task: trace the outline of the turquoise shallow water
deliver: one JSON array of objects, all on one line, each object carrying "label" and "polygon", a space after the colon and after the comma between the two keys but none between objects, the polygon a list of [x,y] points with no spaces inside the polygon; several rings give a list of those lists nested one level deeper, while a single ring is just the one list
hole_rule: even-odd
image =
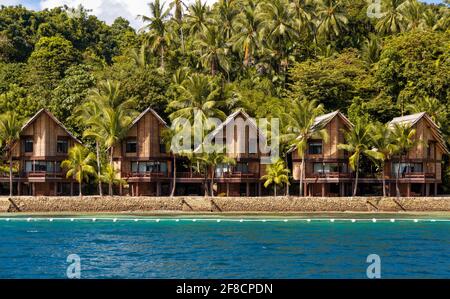
[{"label": "turquoise shallow water", "polygon": [[428,220],[407,220],[392,222],[386,220],[353,222],[341,220],[287,221],[274,219],[264,222],[260,219],[242,222],[238,219],[225,219],[220,222],[216,220],[184,219],[177,222],[173,219],[163,218],[159,221],[149,218],[141,218],[137,223],[132,219],[98,219],[94,222],[90,219],[59,219],[35,218],[7,221],[4,217],[0,222],[0,278],[66,278],[67,256],[74,253],[81,257],[81,278],[366,278],[366,270],[369,265],[366,261],[368,254],[378,254],[381,259],[382,278],[450,278],[450,222],[432,222]]}]

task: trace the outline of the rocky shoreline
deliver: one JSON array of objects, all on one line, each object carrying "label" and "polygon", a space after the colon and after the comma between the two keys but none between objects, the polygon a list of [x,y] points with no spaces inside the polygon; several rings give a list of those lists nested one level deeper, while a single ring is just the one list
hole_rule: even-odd
[{"label": "rocky shoreline", "polygon": [[257,198],[235,197],[224,198],[220,197],[213,198],[197,197],[177,197],[173,198],[157,197],[94,197],[18,197],[10,198],[4,197],[0,198],[0,213],[64,213],[68,212],[79,213],[108,213],[139,212],[154,212],[158,211],[173,212],[227,213],[232,212],[271,212],[278,213],[301,212],[450,212],[450,197],[406,198],[357,197],[351,198],[311,198],[289,197],[261,197]]}]

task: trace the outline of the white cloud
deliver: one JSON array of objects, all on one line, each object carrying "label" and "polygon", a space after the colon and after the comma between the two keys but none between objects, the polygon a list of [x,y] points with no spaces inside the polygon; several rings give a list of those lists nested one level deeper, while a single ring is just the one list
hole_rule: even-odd
[{"label": "white cloud", "polygon": [[[70,7],[76,7],[80,4],[87,9],[92,10],[92,13],[110,25],[117,17],[122,17],[130,21],[131,25],[135,28],[138,29],[143,26],[142,22],[138,19],[137,15],[149,15],[148,3],[152,0],[41,0],[40,5],[41,9],[50,8],[66,5]],[[209,3],[214,3],[216,0],[205,0]],[[5,0],[8,2],[20,2],[13,0]],[[187,2],[192,2],[195,0],[191,0]],[[170,2],[166,1],[166,5]]]}]

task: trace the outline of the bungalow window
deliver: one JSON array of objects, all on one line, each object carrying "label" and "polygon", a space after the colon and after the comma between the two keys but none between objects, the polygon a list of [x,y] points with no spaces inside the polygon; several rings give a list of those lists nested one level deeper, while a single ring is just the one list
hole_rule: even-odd
[{"label": "bungalow window", "polygon": [[322,154],[322,150],[323,146],[322,145],[322,141],[312,141],[308,143],[308,153],[311,155],[320,155]]},{"label": "bungalow window", "polygon": [[165,144],[161,142],[160,145],[160,153],[167,153],[166,146]]},{"label": "bungalow window", "polygon": [[393,175],[397,175],[397,173],[400,166],[400,172],[399,170],[400,176],[401,176],[407,173],[422,173],[423,171],[423,167],[422,163],[394,163],[393,166]]},{"label": "bungalow window", "polygon": [[27,153],[32,153],[33,151],[33,143],[34,143],[32,138],[26,138],[24,141],[24,152]]},{"label": "bungalow window", "polygon": [[25,161],[25,172],[28,173],[33,172],[33,161]]},{"label": "bungalow window", "polygon": [[167,173],[168,169],[167,164],[166,162],[157,162],[149,161],[147,162],[131,162],[131,171],[134,173],[154,173],[158,172]]},{"label": "bungalow window", "polygon": [[65,138],[58,138],[57,143],[57,153],[64,154],[68,153],[68,140]]},{"label": "bungalow window", "polygon": [[225,174],[231,172],[231,168],[229,164],[219,164],[216,168],[216,174],[215,172],[216,177],[223,177],[224,175]]},{"label": "bungalow window", "polygon": [[244,163],[240,162],[241,163],[237,163],[235,167],[236,172],[243,173],[248,173],[249,171],[248,167],[248,163]]},{"label": "bungalow window", "polygon": [[126,141],[126,153],[136,153],[137,151],[137,140],[135,139],[131,139]]}]

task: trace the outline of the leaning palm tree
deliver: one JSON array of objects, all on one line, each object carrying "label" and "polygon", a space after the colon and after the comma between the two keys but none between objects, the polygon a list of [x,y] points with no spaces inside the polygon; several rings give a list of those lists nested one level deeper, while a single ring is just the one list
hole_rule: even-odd
[{"label": "leaning palm tree", "polygon": [[386,197],[386,188],[385,169],[385,165],[386,161],[391,159],[396,150],[396,147],[393,141],[391,130],[388,125],[380,124],[382,123],[378,123],[373,125],[371,139],[372,146],[374,147],[373,150],[379,153],[378,158],[379,163],[380,161],[380,171],[382,175],[383,193],[383,197]]},{"label": "leaning palm tree", "polygon": [[90,176],[96,176],[96,171],[94,166],[96,158],[94,154],[92,153],[86,148],[80,145],[76,145],[70,149],[67,160],[65,160],[61,163],[61,167],[67,170],[66,178],[74,178],[79,184],[79,196],[82,197],[82,184],[84,181],[88,181]]},{"label": "leaning palm tree", "polygon": [[321,123],[316,123],[316,118],[324,112],[323,104],[319,105],[316,100],[310,101],[306,99],[301,100],[297,98],[289,107],[287,113],[285,113],[284,118],[287,125],[286,130],[286,134],[282,135],[282,140],[287,141],[291,148],[297,150],[299,158],[302,160],[301,165],[300,188],[300,196],[304,195],[303,185],[305,174],[305,162],[304,160],[308,142],[312,138],[319,138],[325,140],[329,138]]},{"label": "leaning palm tree", "polygon": [[[102,182],[106,183],[109,185],[123,186],[127,185],[127,183],[124,179],[120,178],[120,171],[116,169],[113,166],[109,165],[105,165],[107,166],[103,169],[101,176],[100,174],[99,181]],[[111,195],[109,196],[114,196],[113,192],[109,194]]]},{"label": "leaning palm tree", "polygon": [[311,35],[313,28],[312,20],[313,16],[313,1],[309,0],[294,0],[290,2],[290,8],[293,12],[294,17],[295,16],[293,21],[294,25],[293,25],[296,30],[298,35],[305,34],[309,37]]},{"label": "leaning palm tree", "polygon": [[170,43],[170,35],[168,29],[167,23],[170,13],[170,8],[166,9],[165,6],[165,2],[161,3],[160,0],[156,0],[149,4],[151,15],[150,17],[143,15],[140,16],[143,22],[150,23],[141,29],[149,31],[147,37],[151,48],[154,53],[159,53],[160,57],[160,66],[163,71],[165,67],[165,56],[166,50]]},{"label": "leaning palm tree", "polygon": [[370,158],[377,159],[381,159],[381,153],[378,152],[370,148],[371,138],[372,132],[373,130],[371,125],[360,119],[356,121],[355,126],[349,131],[344,131],[345,144],[339,144],[338,149],[346,151],[352,155],[349,158],[349,165],[354,172],[355,170],[355,183],[353,192],[353,196],[356,196],[357,192],[359,178],[360,164],[361,155],[365,155]]},{"label": "leaning palm tree", "polygon": [[273,164],[269,165],[267,168],[267,174],[261,177],[263,178],[260,179],[265,180],[264,186],[267,188],[272,185],[274,185],[274,195],[276,198],[277,194],[277,186],[281,186],[284,184],[289,185],[289,176],[290,170],[286,168],[284,161],[280,158],[278,161]]},{"label": "leaning palm tree", "polygon": [[415,138],[416,130],[409,124],[396,123],[391,126],[392,133],[391,131],[393,143],[395,146],[395,153],[399,158],[396,173],[396,196],[400,197],[399,181],[401,166],[401,162],[404,161],[404,158],[410,150],[416,146],[420,142]]},{"label": "leaning palm tree", "polygon": [[0,149],[4,148],[6,152],[7,158],[9,162],[9,180],[10,196],[13,197],[13,163],[12,159],[14,146],[19,139],[22,127],[22,121],[20,121],[19,117],[14,111],[10,111],[0,116]]},{"label": "leaning palm tree", "polygon": [[382,5],[382,11],[384,12],[379,20],[376,25],[375,28],[380,34],[385,35],[401,32],[405,30],[405,16],[403,10],[408,0],[383,0]]}]

